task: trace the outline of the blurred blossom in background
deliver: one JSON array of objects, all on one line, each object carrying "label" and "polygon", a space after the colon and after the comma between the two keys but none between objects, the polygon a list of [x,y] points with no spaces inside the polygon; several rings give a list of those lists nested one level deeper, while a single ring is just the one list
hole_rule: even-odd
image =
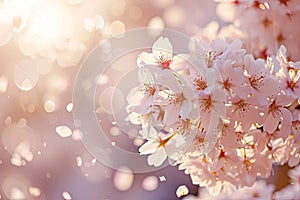
[{"label": "blurred blossom in background", "polygon": [[[198,194],[198,187],[192,184],[189,176],[171,166],[152,172],[135,174],[126,166],[116,169],[111,169],[94,158],[85,148],[81,142],[83,135],[81,131],[75,128],[72,113],[73,108],[72,99],[73,84],[80,66],[90,53],[94,49],[106,39],[113,37],[118,37],[127,30],[143,27],[158,28],[170,28],[195,37],[211,40],[215,37],[219,29],[223,24],[216,14],[216,2],[209,0],[192,0],[188,1],[170,0],[156,0],[150,1],[134,0],[0,0],[0,100],[1,104],[0,121],[1,140],[0,151],[0,199],[97,199],[106,200],[125,199],[136,200],[145,199],[168,200],[179,199],[188,194]],[[108,118],[102,124],[112,141],[112,145],[120,145],[134,152],[144,142],[138,139],[131,139],[127,136],[135,135],[134,131],[125,136],[112,119]],[[125,102],[126,96],[122,91],[115,91],[112,86],[99,93],[99,104],[103,106],[96,112],[112,113],[109,100],[114,92],[120,102]],[[100,85],[113,86],[123,69],[127,67],[124,61],[114,63],[113,68],[120,73],[108,76],[102,75]],[[243,38],[242,32],[231,26],[218,33],[222,37],[229,36]],[[235,16],[225,15],[221,17],[227,21],[232,21]],[[282,182],[275,187],[281,187],[288,182],[286,174]],[[223,9],[226,4],[218,6],[217,12]],[[83,86],[88,89],[91,83],[87,82]],[[131,61],[136,62],[136,54]],[[110,47],[107,43],[108,52]]]}]

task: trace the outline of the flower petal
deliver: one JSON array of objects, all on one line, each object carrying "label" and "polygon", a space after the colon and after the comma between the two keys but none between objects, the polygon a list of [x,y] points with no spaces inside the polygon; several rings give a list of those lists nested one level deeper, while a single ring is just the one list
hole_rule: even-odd
[{"label": "flower petal", "polygon": [[168,38],[161,37],[155,42],[154,43],[152,49],[153,54],[156,60],[158,60],[161,55],[162,57],[162,55],[167,59],[172,59],[173,55],[173,47],[170,42]]},{"label": "flower petal", "polygon": [[290,126],[292,122],[292,115],[290,111],[284,108],[280,108],[280,110],[282,114],[281,118],[280,119],[281,122],[286,125]]},{"label": "flower petal", "polygon": [[150,140],[148,141],[142,145],[139,149],[140,155],[144,155],[151,154],[157,152],[159,144],[157,141],[153,140]]},{"label": "flower petal", "polygon": [[166,159],[167,158],[167,154],[164,148],[160,148],[160,149],[151,155],[147,158],[148,163],[150,166],[153,165],[156,167],[157,167],[161,166]]},{"label": "flower petal", "polygon": [[266,119],[263,125],[265,131],[267,131],[269,133],[273,133],[276,129],[278,125],[279,121],[279,120],[275,118],[272,114],[269,114]]},{"label": "flower petal", "polygon": [[183,119],[187,118],[187,117],[192,110],[192,102],[188,100],[184,100],[181,107],[181,111],[180,114]]},{"label": "flower petal", "polygon": [[165,112],[164,120],[166,124],[172,124],[178,119],[178,115],[180,111],[180,106],[176,106],[170,105],[171,106],[167,106]]},{"label": "flower petal", "polygon": [[186,61],[188,60],[190,56],[185,54],[180,54],[175,56],[174,55],[172,62],[170,66],[171,69],[178,72],[181,71],[185,70],[185,73],[188,74],[189,63]]},{"label": "flower petal", "polygon": [[145,64],[156,64],[156,60],[153,54],[151,53],[142,52],[139,56],[137,60],[138,67],[139,66],[141,66]]}]

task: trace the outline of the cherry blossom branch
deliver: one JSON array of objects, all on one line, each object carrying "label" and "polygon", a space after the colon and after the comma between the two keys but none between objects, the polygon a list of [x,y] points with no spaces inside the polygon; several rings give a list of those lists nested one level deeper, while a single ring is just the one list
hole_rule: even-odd
[{"label": "cherry blossom branch", "polygon": [[167,159],[173,164],[179,164],[179,169],[190,175],[194,184],[207,187],[210,194],[218,194],[226,187],[240,188],[246,186],[250,187],[254,184],[257,178],[269,178],[274,163],[281,164],[287,163],[291,166],[298,165],[300,158],[299,132],[300,122],[299,107],[300,87],[300,70],[298,62],[287,61],[285,47],[281,46],[276,55],[272,55],[265,59],[256,59],[244,49],[241,41],[235,40],[231,43],[218,39],[208,42],[194,40],[194,45],[189,55],[173,55],[171,42],[166,38],[160,38],[153,44],[152,53],[142,53],[138,59],[140,85],[132,89],[127,98],[129,104],[127,108],[129,115],[127,120],[135,124],[140,124],[142,129],[139,133],[147,142],[139,148],[141,155],[148,155],[148,165],[160,166]]}]

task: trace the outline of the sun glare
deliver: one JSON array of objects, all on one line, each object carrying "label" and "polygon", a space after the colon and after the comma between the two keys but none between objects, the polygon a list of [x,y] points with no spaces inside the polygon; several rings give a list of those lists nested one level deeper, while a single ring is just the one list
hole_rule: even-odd
[{"label": "sun glare", "polygon": [[34,14],[34,15],[28,25],[28,31],[30,35],[32,35],[36,36],[41,39],[49,40],[54,41],[61,38],[62,37],[68,36],[70,32],[71,20],[70,14],[67,9],[60,5],[53,5],[49,6],[43,8],[45,9],[40,10]]}]

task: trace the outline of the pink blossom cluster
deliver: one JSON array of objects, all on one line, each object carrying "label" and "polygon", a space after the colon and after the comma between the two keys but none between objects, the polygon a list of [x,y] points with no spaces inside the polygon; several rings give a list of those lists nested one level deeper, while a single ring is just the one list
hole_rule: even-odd
[{"label": "pink blossom cluster", "polygon": [[[288,174],[290,178],[290,184],[280,190],[275,192],[275,188],[272,184],[268,184],[263,180],[256,181],[253,186],[249,187],[245,187],[239,190],[234,190],[232,191],[228,190],[224,190],[217,196],[211,196],[206,188],[200,188],[199,191],[198,197],[193,196],[191,195],[184,198],[184,200],[205,200],[209,199],[214,200],[229,200],[227,199],[236,200],[240,200],[244,199],[247,200],[251,199],[262,200],[280,200],[284,199],[293,200],[298,200],[300,197],[300,164],[298,166],[288,171]],[[233,188],[228,188],[231,189]]]},{"label": "pink blossom cluster", "polygon": [[139,69],[138,77],[141,84],[132,89],[127,98],[128,102],[127,110],[129,114],[127,120],[134,124],[141,125],[140,136],[147,141],[139,149],[141,155],[148,155],[148,165],[160,166],[168,159],[170,163],[179,165],[179,169],[190,175],[193,183],[207,188],[210,194],[218,194],[226,188],[241,188],[245,186],[251,187],[258,178],[268,178],[272,171],[272,165],[287,163],[291,166],[296,166],[300,160],[300,115],[299,111],[300,87],[300,62],[292,62],[287,59],[285,46],[281,46],[276,55],[270,56],[266,59],[256,59],[243,48],[243,43],[237,39],[230,43],[216,38],[210,43],[194,40],[189,54],[173,54],[173,47],[168,39],[161,37],[153,44],[152,53],[143,52],[139,56],[137,62]]},{"label": "pink blossom cluster", "polygon": [[214,0],[218,3],[216,8],[217,13],[224,22],[229,23],[230,27],[234,27],[242,31],[243,35],[240,39],[244,40],[249,51],[256,57],[266,57],[271,54],[275,54],[280,45],[285,45],[289,50],[288,58],[293,59],[299,59],[300,51],[298,45],[300,41],[299,37],[300,29],[299,23],[300,11],[300,5],[298,0]]}]

